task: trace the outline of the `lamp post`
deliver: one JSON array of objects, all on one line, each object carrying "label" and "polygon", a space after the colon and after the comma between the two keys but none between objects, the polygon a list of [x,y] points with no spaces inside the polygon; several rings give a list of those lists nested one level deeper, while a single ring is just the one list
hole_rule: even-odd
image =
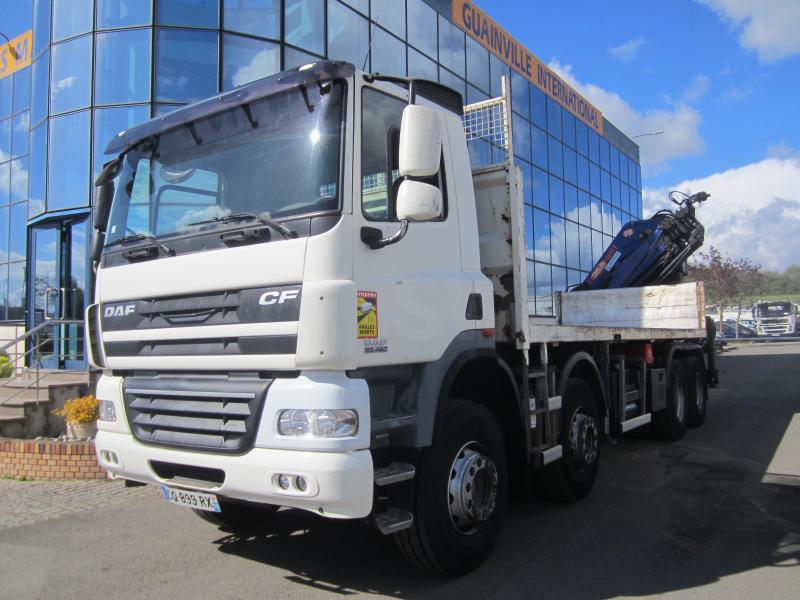
[{"label": "lamp post", "polygon": [[11,41],[4,33],[0,32],[0,36],[2,36],[7,41],[10,54],[15,60],[19,60],[19,55],[16,50],[11,43]]}]

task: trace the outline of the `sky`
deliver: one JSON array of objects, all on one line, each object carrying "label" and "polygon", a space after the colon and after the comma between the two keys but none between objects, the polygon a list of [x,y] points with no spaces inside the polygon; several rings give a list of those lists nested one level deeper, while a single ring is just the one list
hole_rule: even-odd
[{"label": "sky", "polygon": [[610,121],[630,137],[662,130],[664,134],[635,138],[641,149],[646,216],[667,205],[666,194],[673,189],[710,192],[713,196],[697,213],[706,227],[706,246],[713,245],[732,257],[747,257],[768,269],[780,271],[791,264],[800,264],[800,8],[800,0],[605,0],[573,0],[567,3],[550,0],[477,0],[477,5],[595,104]]}]

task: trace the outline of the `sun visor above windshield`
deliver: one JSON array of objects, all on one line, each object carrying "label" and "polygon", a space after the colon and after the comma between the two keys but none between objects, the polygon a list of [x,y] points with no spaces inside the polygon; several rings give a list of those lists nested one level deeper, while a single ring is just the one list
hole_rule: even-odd
[{"label": "sun visor above windshield", "polygon": [[118,153],[153,135],[157,135],[184,124],[279,92],[306,84],[350,77],[356,72],[353,64],[339,61],[321,61],[308,68],[300,67],[258,80],[235,89],[181,108],[161,117],[156,118],[120,133],[109,142],[105,150],[107,154]]}]

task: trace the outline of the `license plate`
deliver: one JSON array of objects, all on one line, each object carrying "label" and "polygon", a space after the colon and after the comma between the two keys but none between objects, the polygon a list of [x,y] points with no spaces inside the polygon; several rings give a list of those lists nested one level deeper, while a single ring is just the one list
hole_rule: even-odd
[{"label": "license plate", "polygon": [[171,503],[180,506],[214,512],[222,512],[216,496],[213,494],[209,494],[162,486],[162,491],[166,500]]}]

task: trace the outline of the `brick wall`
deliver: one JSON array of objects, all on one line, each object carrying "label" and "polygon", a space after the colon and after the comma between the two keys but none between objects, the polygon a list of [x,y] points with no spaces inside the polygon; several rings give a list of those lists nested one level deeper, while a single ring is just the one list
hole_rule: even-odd
[{"label": "brick wall", "polygon": [[0,477],[23,477],[31,479],[68,480],[87,479],[104,479],[107,473],[98,465],[93,442],[45,441],[0,439]]}]

